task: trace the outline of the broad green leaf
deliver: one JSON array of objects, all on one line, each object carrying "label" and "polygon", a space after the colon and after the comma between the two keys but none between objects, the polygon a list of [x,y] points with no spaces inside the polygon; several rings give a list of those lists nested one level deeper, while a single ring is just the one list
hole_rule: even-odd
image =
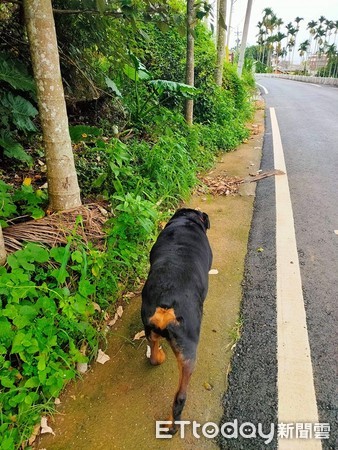
[{"label": "broad green leaf", "polygon": [[91,284],[89,280],[81,279],[79,282],[78,286],[79,290],[79,293],[85,297],[86,297],[94,293],[95,291],[95,286]]},{"label": "broad green leaf", "polygon": [[42,354],[36,357],[37,361],[38,359],[38,363],[37,367],[39,371],[44,371],[46,368],[46,356],[43,352]]},{"label": "broad green leaf", "polygon": [[15,334],[12,344],[11,354],[13,354],[21,352],[24,348],[23,344],[22,343],[23,341],[26,337],[26,333],[20,331]]},{"label": "broad green leaf", "polygon": [[35,307],[28,305],[25,305],[18,307],[18,313],[17,317],[14,318],[13,323],[18,329],[21,329],[31,324],[36,316],[37,316],[38,312]]},{"label": "broad green leaf", "polygon": [[33,165],[33,158],[25,152],[21,144],[15,141],[10,133],[3,130],[0,134],[0,147],[3,147],[5,155],[10,158],[14,158],[18,160],[26,163],[29,165]]},{"label": "broad green leaf", "polygon": [[1,101],[2,105],[9,109],[11,113],[13,122],[20,130],[27,131],[36,131],[36,128],[31,119],[35,117],[38,113],[37,109],[30,102],[19,95],[15,96],[10,92],[6,92]]},{"label": "broad green leaf", "polygon": [[35,83],[32,77],[28,75],[26,69],[21,65],[15,62],[12,57],[3,53],[0,53],[0,79],[10,84],[13,88],[18,90],[29,91],[35,94],[36,88]]},{"label": "broad green leaf", "polygon": [[93,139],[98,137],[102,135],[102,129],[99,128],[94,126],[82,125],[76,125],[74,126],[69,126],[69,130],[71,139],[74,143],[92,141]]},{"label": "broad green leaf", "polygon": [[122,94],[121,93],[117,87],[114,81],[109,78],[106,75],[105,80],[107,87],[111,89],[118,97],[122,98]]},{"label": "broad green leaf", "polygon": [[154,88],[157,92],[157,93],[161,95],[165,92],[169,93],[172,92],[178,95],[188,98],[192,98],[197,94],[197,90],[195,87],[182,83],[175,82],[167,80],[162,80],[152,80],[147,83]]},{"label": "broad green leaf", "polygon": [[27,388],[34,388],[39,386],[40,384],[39,378],[36,376],[30,378],[25,382],[24,386]]}]

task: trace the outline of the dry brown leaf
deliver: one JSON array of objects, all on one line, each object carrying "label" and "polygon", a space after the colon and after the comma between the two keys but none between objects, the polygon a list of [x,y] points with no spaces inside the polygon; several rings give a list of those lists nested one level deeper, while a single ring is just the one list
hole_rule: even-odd
[{"label": "dry brown leaf", "polygon": [[53,430],[49,425],[48,427],[47,418],[48,417],[43,416],[42,418],[41,416],[41,421],[40,425],[41,429],[40,433],[42,434],[49,433],[53,434],[55,437],[55,434]]},{"label": "dry brown leaf", "polygon": [[83,374],[87,372],[88,370],[88,363],[83,363],[77,362],[76,367],[78,372]]},{"label": "dry brown leaf", "polygon": [[149,345],[147,345],[146,353],[146,357],[149,358],[150,358],[151,354],[151,349]]},{"label": "dry brown leaf", "polygon": [[34,426],[31,436],[28,441],[28,445],[31,446],[35,441],[37,437],[40,433],[40,425],[39,423]]},{"label": "dry brown leaf", "polygon": [[120,305],[117,309],[116,315],[117,314],[119,318],[121,318],[123,313],[123,307],[121,306]]},{"label": "dry brown leaf", "polygon": [[140,339],[145,337],[145,331],[143,330],[135,334],[134,338],[132,339],[135,340],[140,340]]},{"label": "dry brown leaf", "polygon": [[95,302],[92,302],[94,309],[95,310],[99,312],[101,312],[101,308],[99,304]]},{"label": "dry brown leaf", "polygon": [[106,362],[110,360],[110,357],[106,354],[100,349],[99,348],[98,355],[96,361],[97,362],[101,364],[105,364]]}]

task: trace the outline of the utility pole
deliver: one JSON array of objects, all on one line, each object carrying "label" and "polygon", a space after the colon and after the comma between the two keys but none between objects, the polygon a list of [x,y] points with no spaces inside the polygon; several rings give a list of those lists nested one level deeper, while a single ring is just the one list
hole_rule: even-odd
[{"label": "utility pole", "polygon": [[229,18],[229,22],[227,32],[227,38],[226,45],[229,50],[230,38],[231,24],[233,8],[234,3],[238,0],[231,0],[230,9]]},{"label": "utility pole", "polygon": [[244,26],[243,29],[243,34],[241,44],[240,53],[238,63],[237,72],[239,76],[241,76],[244,63],[244,59],[247,40],[248,31],[250,20],[251,11],[252,5],[253,0],[248,0],[246,13]]},{"label": "utility pole", "polygon": [[235,45],[236,49],[236,51],[237,53],[239,49],[239,45],[241,41],[240,36],[243,33],[239,31],[237,27],[236,33],[235,31],[236,38],[235,42],[236,46]]}]

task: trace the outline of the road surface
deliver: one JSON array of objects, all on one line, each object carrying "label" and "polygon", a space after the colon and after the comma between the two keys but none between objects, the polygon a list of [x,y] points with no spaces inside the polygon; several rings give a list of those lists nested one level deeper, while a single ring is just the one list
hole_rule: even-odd
[{"label": "road surface", "polygon": [[[242,317],[244,324],[242,337],[237,346],[233,357],[228,390],[223,400],[224,414],[222,421],[226,436],[220,439],[220,448],[249,450],[272,449],[338,449],[337,412],[337,394],[338,328],[337,324],[338,270],[338,88],[261,76],[257,76],[257,82],[266,103],[265,131],[261,169],[265,171],[274,168],[283,170],[285,174],[261,181],[257,188],[252,226],[249,241],[243,290]],[[274,428],[273,438],[261,436],[268,433]]]}]

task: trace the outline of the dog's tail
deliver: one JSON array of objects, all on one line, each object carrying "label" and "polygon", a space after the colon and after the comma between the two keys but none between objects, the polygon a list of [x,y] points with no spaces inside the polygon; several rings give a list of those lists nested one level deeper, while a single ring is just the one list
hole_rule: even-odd
[{"label": "dog's tail", "polygon": [[178,322],[175,313],[174,308],[158,307],[157,307],[154,314],[153,315],[149,320],[150,324],[162,330],[164,330],[170,324],[178,324]]}]

